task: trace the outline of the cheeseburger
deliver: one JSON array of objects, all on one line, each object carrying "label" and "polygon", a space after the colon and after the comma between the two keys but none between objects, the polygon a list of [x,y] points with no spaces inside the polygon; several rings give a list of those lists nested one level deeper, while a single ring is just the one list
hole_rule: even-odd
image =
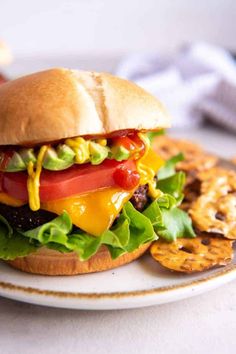
[{"label": "cheeseburger", "polygon": [[168,176],[169,182],[163,179],[158,180],[157,173],[163,167],[164,161],[153,152],[147,132],[159,130],[170,126],[169,118],[159,101],[134,84],[109,74],[62,69],[52,69],[20,78],[0,86],[0,258],[16,268],[30,273],[50,275],[69,275],[101,271],[122,265],[134,260],[144,253],[153,241],[160,237],[169,237],[171,224],[173,234],[178,227],[188,229],[188,233],[192,236],[190,221],[178,207],[181,197],[173,191],[173,176]]}]

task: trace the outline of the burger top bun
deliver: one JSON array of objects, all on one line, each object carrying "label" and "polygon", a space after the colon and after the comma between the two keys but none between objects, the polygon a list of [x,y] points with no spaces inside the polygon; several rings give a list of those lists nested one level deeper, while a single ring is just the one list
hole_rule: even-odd
[{"label": "burger top bun", "polygon": [[170,119],[160,102],[151,95],[133,83],[106,73],[80,71],[61,68],[57,68],[39,72],[10,81],[0,86],[0,145],[23,145],[54,141],[70,137],[85,135],[105,135],[120,130],[132,129],[142,131],[166,128],[170,126]]}]

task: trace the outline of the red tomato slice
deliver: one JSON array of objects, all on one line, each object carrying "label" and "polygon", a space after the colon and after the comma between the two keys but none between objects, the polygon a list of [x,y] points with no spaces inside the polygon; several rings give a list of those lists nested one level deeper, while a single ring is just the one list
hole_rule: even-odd
[{"label": "red tomato slice", "polygon": [[[40,200],[44,202],[68,197],[72,195],[83,193],[102,188],[117,185],[116,181],[113,176],[117,168],[121,168],[125,170],[136,171],[136,165],[134,161],[130,160],[119,162],[112,160],[105,160],[102,164],[95,166],[90,164],[80,165],[82,166],[75,165],[66,170],[54,172],[43,170],[40,179]],[[2,190],[18,200],[28,201],[27,180],[28,177],[27,172],[19,172],[15,173],[3,173],[2,184]]]},{"label": "red tomato slice", "polygon": [[0,193],[3,192],[3,187],[2,189],[3,183],[3,174],[4,176],[3,172],[0,171]]}]

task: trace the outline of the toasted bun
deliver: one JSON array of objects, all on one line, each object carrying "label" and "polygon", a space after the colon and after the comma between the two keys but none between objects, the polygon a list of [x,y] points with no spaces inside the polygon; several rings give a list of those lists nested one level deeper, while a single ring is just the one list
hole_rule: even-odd
[{"label": "toasted bun", "polygon": [[32,144],[44,142],[48,142],[81,135],[102,135],[125,129],[146,130],[154,130],[169,127],[170,123],[169,118],[160,102],[141,88],[130,82],[105,73],[86,72],[59,68],[40,72],[8,82],[0,87],[0,145],[11,145]]},{"label": "toasted bun", "polygon": [[35,253],[25,257],[15,259],[14,261],[9,261],[8,263],[15,268],[25,272],[44,275],[75,275],[102,271],[118,267],[131,262],[141,256],[149,247],[151,243],[148,243],[143,245],[131,253],[124,254],[113,261],[108,250],[105,246],[101,247],[98,252],[87,261],[80,261],[78,257],[75,253],[71,253],[63,254],[56,251],[45,248],[41,248]]}]

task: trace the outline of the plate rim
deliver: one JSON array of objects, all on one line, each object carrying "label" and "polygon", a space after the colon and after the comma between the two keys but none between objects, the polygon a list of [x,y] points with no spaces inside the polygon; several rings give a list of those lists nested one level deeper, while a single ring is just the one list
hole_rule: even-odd
[{"label": "plate rim", "polygon": [[60,291],[54,290],[40,289],[33,287],[29,287],[21,285],[16,285],[9,282],[0,281],[0,290],[26,294],[31,295],[41,296],[48,297],[48,296],[62,299],[77,299],[81,300],[86,299],[118,299],[144,296],[161,294],[170,292],[174,290],[180,290],[189,288],[209,282],[227,275],[236,273],[236,263],[232,263],[218,270],[212,274],[205,276],[201,278],[179,284],[165,286],[148,289],[137,290],[117,292],[92,293],[74,292]]}]

